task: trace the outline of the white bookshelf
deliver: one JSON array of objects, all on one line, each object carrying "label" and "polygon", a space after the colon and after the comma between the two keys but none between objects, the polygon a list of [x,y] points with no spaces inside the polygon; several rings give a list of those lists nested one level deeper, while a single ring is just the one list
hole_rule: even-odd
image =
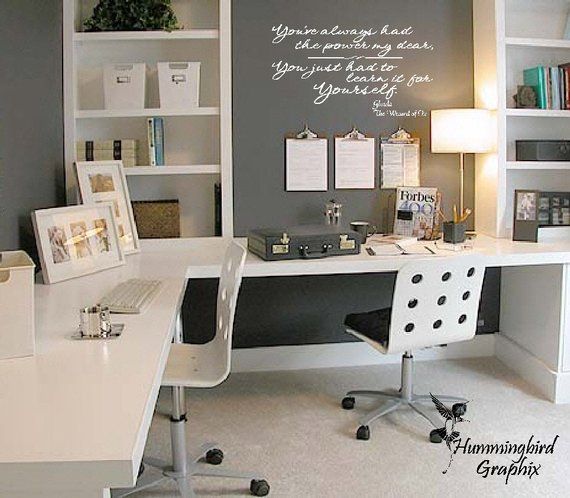
[{"label": "white bookshelf", "polygon": [[560,110],[516,109],[513,97],[516,93],[517,85],[523,84],[523,70],[537,65],[556,65],[570,61],[570,41],[563,38],[570,7],[569,0],[473,0],[474,38],[475,106],[496,110],[498,123],[498,145],[496,154],[477,155],[476,160],[476,227],[478,231],[496,236],[510,236],[512,232],[514,189],[570,190],[570,163],[534,162],[516,161],[516,140],[541,139],[570,139],[570,111]]},{"label": "white bookshelf", "polygon": [[[77,200],[77,190],[73,168],[76,141],[112,139],[135,139],[139,141],[139,166],[125,169],[132,200],[179,199],[182,237],[209,237],[214,235],[214,183],[222,183],[222,235],[233,236],[231,95],[231,0],[173,0],[172,6],[183,29],[172,31],[87,33],[82,31],[82,22],[91,15],[96,0],[64,0],[64,82],[66,185],[69,203]],[[146,101],[144,109],[109,110],[104,108],[103,68],[106,63],[143,62],[147,64]],[[196,108],[160,108],[156,63],[170,61],[201,61],[200,105]],[[157,167],[148,166],[146,117],[163,116],[165,127],[165,166]]]}]

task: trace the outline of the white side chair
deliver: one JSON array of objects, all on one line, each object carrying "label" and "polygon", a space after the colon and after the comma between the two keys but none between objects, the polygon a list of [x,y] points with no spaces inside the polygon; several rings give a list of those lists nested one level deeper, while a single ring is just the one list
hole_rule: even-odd
[{"label": "white side chair", "polygon": [[[424,403],[433,404],[430,395],[415,395],[413,385],[413,357],[412,350],[472,339],[476,331],[479,304],[485,268],[480,257],[464,256],[416,260],[405,265],[397,274],[392,307],[367,313],[348,315],[345,321],[347,332],[366,342],[383,354],[403,353],[401,372],[401,389],[393,392],[362,390],[350,391],[342,401],[343,409],[354,409],[355,397],[361,396],[381,399],[385,403],[362,418],[356,434],[357,439],[366,440],[370,438],[369,423],[403,406],[408,406],[431,423],[436,429],[443,424],[433,421]],[[443,402],[466,402],[464,398],[442,395],[435,395]],[[433,430],[429,437],[432,442],[442,442]]]},{"label": "white side chair", "polygon": [[[140,475],[135,488],[113,490],[113,498],[126,496],[154,486],[166,480],[174,480],[182,497],[187,498],[195,496],[190,481],[193,476],[212,476],[228,478],[241,478],[250,480],[250,492],[256,496],[266,496],[269,492],[269,484],[256,473],[248,472],[238,472],[227,469],[210,467],[222,463],[223,453],[215,443],[206,443],[193,453],[187,453],[185,426],[186,422],[185,387],[196,388],[210,388],[220,384],[229,376],[231,364],[232,337],[235,311],[247,252],[245,248],[233,241],[228,248],[222,267],[217,296],[216,334],[211,341],[202,345],[176,343],[172,345],[161,386],[172,387],[172,412],[170,423],[172,458],[172,464],[152,458],[143,458],[144,464],[154,469],[145,471]],[[199,461],[205,459],[206,464]],[[179,319],[179,332],[181,327]]]}]

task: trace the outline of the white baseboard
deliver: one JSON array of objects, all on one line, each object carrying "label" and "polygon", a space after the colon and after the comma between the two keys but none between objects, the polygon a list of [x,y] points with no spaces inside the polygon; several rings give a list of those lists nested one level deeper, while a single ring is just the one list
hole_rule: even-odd
[{"label": "white baseboard", "polygon": [[570,403],[570,373],[562,373],[553,371],[543,362],[528,351],[512,340],[500,334],[496,334],[496,355],[498,359],[528,382],[534,386],[549,400],[557,404]]},{"label": "white baseboard", "polygon": [[[363,342],[310,345],[286,346],[240,349],[234,349],[232,356],[232,371],[239,372],[294,370],[322,368],[358,366],[399,363],[402,355],[383,355]],[[477,357],[493,356],[495,352],[495,335],[477,335],[473,340],[464,342],[451,344],[445,347],[430,348],[414,352],[414,358],[420,361]]]}]

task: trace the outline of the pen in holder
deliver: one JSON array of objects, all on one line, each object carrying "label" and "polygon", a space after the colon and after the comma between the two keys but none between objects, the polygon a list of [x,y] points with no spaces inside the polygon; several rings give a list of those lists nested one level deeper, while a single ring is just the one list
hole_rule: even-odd
[{"label": "pen in holder", "polygon": [[112,324],[110,309],[106,306],[97,305],[80,309],[80,321],[78,333],[73,337],[80,339],[107,339],[117,337],[120,335],[124,327],[124,324]]}]

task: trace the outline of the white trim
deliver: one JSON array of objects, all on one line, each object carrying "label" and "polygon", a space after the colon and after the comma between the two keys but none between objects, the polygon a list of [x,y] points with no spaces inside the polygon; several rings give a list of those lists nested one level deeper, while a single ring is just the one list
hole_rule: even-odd
[{"label": "white trim", "polygon": [[[233,351],[232,365],[232,372],[276,371],[340,367],[347,367],[398,363],[402,360],[400,355],[382,355],[363,342],[349,342],[330,344],[268,347],[243,349],[237,349]],[[431,348],[414,352],[415,359],[422,361],[478,357],[490,357],[494,355],[495,347],[495,334],[476,336],[473,340],[464,342],[451,344],[445,347]]]},{"label": "white trim", "polygon": [[549,369],[547,365],[513,341],[500,334],[496,334],[495,354],[498,359],[524,379],[535,387],[549,400],[557,404],[566,403],[570,403],[570,373],[559,373]]},{"label": "white trim", "polygon": [[221,172],[222,204],[222,236],[227,237],[232,237],[234,233],[233,224],[233,147],[232,80],[232,36],[231,13],[231,0],[220,0],[219,6],[220,60],[220,150]]}]

